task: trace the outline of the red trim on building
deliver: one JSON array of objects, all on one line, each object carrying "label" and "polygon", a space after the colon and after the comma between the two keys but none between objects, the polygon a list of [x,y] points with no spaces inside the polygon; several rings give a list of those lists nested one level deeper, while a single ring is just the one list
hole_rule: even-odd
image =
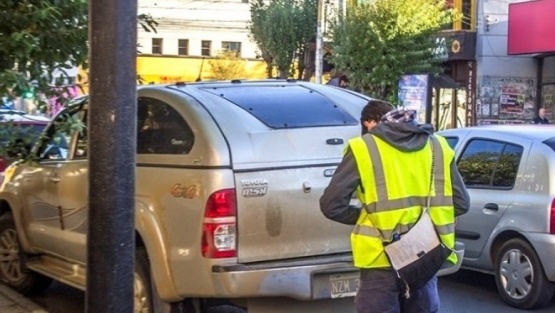
[{"label": "red trim on building", "polygon": [[508,55],[555,52],[555,0],[538,0],[529,2],[513,3],[509,4],[508,31]]}]

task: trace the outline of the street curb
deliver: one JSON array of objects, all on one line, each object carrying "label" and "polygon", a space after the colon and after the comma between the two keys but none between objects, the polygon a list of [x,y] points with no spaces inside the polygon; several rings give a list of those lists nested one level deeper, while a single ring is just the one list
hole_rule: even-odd
[{"label": "street curb", "polygon": [[13,290],[9,287],[5,285],[0,283],[0,309],[2,312],[4,308],[12,308],[16,306],[20,309],[22,313],[49,313],[41,307]]}]

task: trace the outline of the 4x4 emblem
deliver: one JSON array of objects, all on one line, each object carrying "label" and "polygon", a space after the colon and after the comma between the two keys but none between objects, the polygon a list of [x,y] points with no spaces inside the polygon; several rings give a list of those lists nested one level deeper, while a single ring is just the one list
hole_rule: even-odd
[{"label": "4x4 emblem", "polygon": [[195,197],[198,193],[198,189],[196,185],[192,185],[184,187],[180,186],[182,185],[178,183],[173,186],[171,190],[171,194],[175,197],[182,197],[187,199],[191,199]]}]

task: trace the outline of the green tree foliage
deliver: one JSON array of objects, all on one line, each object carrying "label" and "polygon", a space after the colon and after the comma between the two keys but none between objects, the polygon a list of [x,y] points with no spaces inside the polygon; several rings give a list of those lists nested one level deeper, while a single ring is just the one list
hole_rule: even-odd
[{"label": "green tree foliage", "polygon": [[[87,69],[88,45],[88,0],[1,0],[0,5],[0,96],[18,97],[25,96],[39,102],[39,106],[44,104],[45,99],[56,96],[65,105],[67,101],[63,95],[68,93],[64,85],[67,85],[69,76],[66,71],[80,65],[83,69]],[[139,25],[147,31],[155,31],[156,23],[150,15],[139,15]],[[58,73],[58,79],[54,78],[54,73]],[[58,85],[60,88],[51,88]],[[32,96],[27,95],[31,92]]]},{"label": "green tree foliage", "polygon": [[0,4],[0,95],[13,97],[20,96],[32,90],[35,95],[39,93],[48,97],[63,92],[59,89],[50,88],[55,82],[53,76],[55,72],[61,73],[61,79],[57,82],[60,86],[68,76],[66,71],[76,65],[85,64],[87,57],[87,10],[88,6],[86,0],[70,0],[66,1],[58,0],[2,0]]},{"label": "green tree foliage", "polygon": [[[0,97],[16,98],[21,97],[34,102],[42,110],[46,109],[45,102],[55,96],[62,105],[66,105],[70,102],[68,89],[69,77],[67,70],[77,67],[87,70],[88,46],[88,0],[0,0]],[[36,134],[21,131],[16,124],[3,121],[0,126],[0,142],[3,146],[0,150],[0,155],[22,156],[21,148],[36,140]],[[157,22],[148,14],[138,15],[138,24],[146,31],[156,31]],[[69,120],[67,127],[84,127],[79,120]]]},{"label": "green tree foliage", "polygon": [[344,70],[348,73],[351,87],[371,96],[396,102],[397,84],[400,75],[410,73],[435,73],[439,71],[439,60],[434,53],[436,46],[434,37],[442,28],[451,23],[457,16],[454,11],[446,8],[444,0],[375,0],[371,2],[355,5],[351,4],[347,9],[346,16],[342,23],[333,23],[331,32],[333,54],[330,59],[336,68]]},{"label": "green tree foliage", "polygon": [[240,79],[246,77],[246,65],[244,60],[238,56],[236,51],[219,51],[215,58],[208,60],[211,68],[212,78],[218,80],[223,80]]},{"label": "green tree foliage", "polygon": [[317,8],[317,0],[273,0],[268,4],[261,0],[256,0],[251,3],[251,19],[249,27],[251,39],[256,43],[263,59],[267,65],[267,69],[268,77],[271,77],[273,66],[276,66],[280,77],[284,78],[292,76],[294,60],[299,60],[299,77],[301,77],[304,66],[304,54],[307,53],[307,47],[309,42],[314,36],[316,32]]}]

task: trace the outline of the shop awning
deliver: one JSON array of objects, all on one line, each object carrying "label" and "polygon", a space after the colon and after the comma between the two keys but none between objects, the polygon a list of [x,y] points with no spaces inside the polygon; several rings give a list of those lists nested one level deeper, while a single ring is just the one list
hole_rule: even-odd
[{"label": "shop awning", "polygon": [[457,89],[462,87],[450,76],[446,74],[440,74],[438,75],[431,75],[431,83],[433,88],[444,89]]}]

